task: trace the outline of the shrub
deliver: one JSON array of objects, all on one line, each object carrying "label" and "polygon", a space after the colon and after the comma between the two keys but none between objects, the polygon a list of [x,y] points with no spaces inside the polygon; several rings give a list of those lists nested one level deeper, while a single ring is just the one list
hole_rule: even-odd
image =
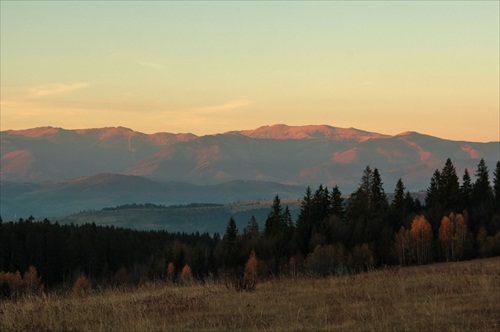
[{"label": "shrub", "polygon": [[251,251],[248,261],[246,262],[243,280],[243,289],[247,291],[253,291],[255,288],[257,283],[258,265],[259,263],[254,250]]},{"label": "shrub", "polygon": [[121,268],[117,271],[114,274],[112,279],[114,284],[116,285],[120,285],[126,283],[128,279],[128,273],[127,269],[123,266],[121,266]]},{"label": "shrub", "polygon": [[8,298],[12,298],[18,296],[22,294],[24,289],[24,284],[20,272],[16,271],[15,273],[9,272],[0,272],[1,296]]},{"label": "shrub", "polygon": [[72,294],[75,296],[82,296],[89,293],[91,290],[91,284],[89,280],[84,276],[79,276],[76,280],[72,288]]},{"label": "shrub", "polygon": [[175,265],[171,262],[169,262],[167,269],[167,279],[170,281],[174,281],[175,275]]},{"label": "shrub", "polygon": [[[308,255],[305,261],[305,266],[307,270],[311,273],[315,275],[323,276],[332,275],[341,270],[343,266],[345,261],[345,257],[344,248],[342,243],[338,243],[334,245],[330,245],[322,246],[318,245],[313,252]],[[360,258],[364,259],[365,257]]]},{"label": "shrub", "polygon": [[30,266],[28,270],[29,271],[26,271],[23,277],[23,281],[25,289],[27,294],[34,294],[43,291],[43,286],[41,283],[41,279],[42,278],[38,277],[36,268],[34,266]]},{"label": "shrub", "polygon": [[185,264],[181,272],[180,277],[180,281],[184,284],[189,284],[193,281],[192,270],[188,264]]}]

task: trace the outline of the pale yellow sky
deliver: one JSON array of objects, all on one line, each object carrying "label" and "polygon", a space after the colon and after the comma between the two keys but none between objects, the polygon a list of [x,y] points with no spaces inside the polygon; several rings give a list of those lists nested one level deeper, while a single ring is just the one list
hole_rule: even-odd
[{"label": "pale yellow sky", "polygon": [[484,141],[500,141],[500,43],[499,2],[217,2],[1,2],[1,130],[48,126],[75,128],[123,126],[144,132],[190,132],[201,135],[282,123],[293,125],[324,124],[340,127],[351,127],[388,134],[395,134],[409,130],[455,140]]}]

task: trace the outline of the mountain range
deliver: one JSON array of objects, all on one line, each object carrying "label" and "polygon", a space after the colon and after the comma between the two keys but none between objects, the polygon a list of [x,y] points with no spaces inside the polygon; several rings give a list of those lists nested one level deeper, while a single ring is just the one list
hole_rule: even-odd
[{"label": "mountain range", "polygon": [[280,124],[251,130],[233,131],[221,134],[198,136],[189,133],[181,134],[164,133],[144,134],[124,127],[72,130],[49,127],[1,131],[1,213],[22,210],[18,205],[29,204],[29,199],[37,201],[48,208],[57,202],[76,211],[101,206],[106,202],[113,204],[150,201],[155,203],[226,202],[242,199],[266,198],[277,192],[292,196],[305,191],[306,186],[338,185],[343,193],[351,193],[358,185],[364,168],[368,165],[379,170],[387,191],[392,191],[398,178],[402,178],[408,190],[417,191],[427,188],[434,170],[442,168],[446,159],[451,158],[460,178],[466,167],[472,175],[482,157],[491,171],[500,156],[500,142],[484,143],[448,140],[413,132],[406,132],[393,136],[350,128],[339,128],[326,125],[290,126]]}]

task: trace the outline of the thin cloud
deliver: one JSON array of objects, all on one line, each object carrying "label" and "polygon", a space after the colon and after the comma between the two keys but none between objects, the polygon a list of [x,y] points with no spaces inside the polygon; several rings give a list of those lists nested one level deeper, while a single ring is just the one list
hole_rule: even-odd
[{"label": "thin cloud", "polygon": [[49,84],[35,87],[30,90],[30,97],[44,97],[54,95],[62,94],[70,92],[87,88],[90,84],[83,82],[77,82],[79,83],[65,84]]},{"label": "thin cloud", "polygon": [[166,66],[160,63],[156,62],[152,62],[146,61],[136,60],[135,62],[141,66],[155,70],[163,70],[167,67]]},{"label": "thin cloud", "polygon": [[218,113],[224,111],[232,111],[241,109],[251,104],[250,103],[247,99],[239,99],[241,100],[237,100],[229,101],[223,104],[210,106],[199,107],[191,110],[192,111],[199,113]]},{"label": "thin cloud", "polygon": [[125,60],[128,62],[130,62],[140,66],[143,67],[158,71],[161,71],[166,69],[166,65],[163,63],[159,61],[153,61],[150,59],[146,59],[145,57],[133,55],[128,53],[116,50],[111,50],[110,52],[110,56]]}]

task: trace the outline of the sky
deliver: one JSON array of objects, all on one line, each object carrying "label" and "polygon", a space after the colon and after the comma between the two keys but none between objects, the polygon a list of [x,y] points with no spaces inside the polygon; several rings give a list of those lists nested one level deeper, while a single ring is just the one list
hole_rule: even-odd
[{"label": "sky", "polygon": [[241,2],[93,1],[2,1],[1,5],[1,105],[0,130],[51,126],[69,129],[122,126],[146,133],[161,132],[211,134],[275,124],[301,125],[324,124],[345,128],[351,127],[391,135],[406,131],[413,131],[449,139],[483,142],[500,140],[500,1],[400,1],[260,2],[254,1]]}]

